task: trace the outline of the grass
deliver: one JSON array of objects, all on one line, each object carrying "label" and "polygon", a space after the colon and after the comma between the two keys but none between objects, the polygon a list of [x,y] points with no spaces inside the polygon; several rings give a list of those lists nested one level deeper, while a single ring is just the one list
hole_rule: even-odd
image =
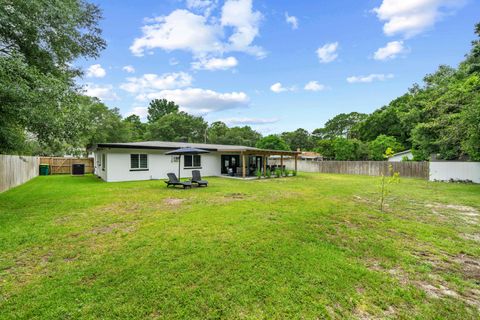
[{"label": "grass", "polygon": [[358,318],[478,319],[480,315],[480,186],[429,182],[413,179],[401,179],[399,184],[391,185],[385,213],[379,211],[379,177],[317,174],[301,174],[297,177],[248,181],[211,178],[209,188],[186,190],[166,188],[161,181],[105,183],[92,176],[79,177],[61,176],[40,177],[0,195],[0,319],[87,318],[171,319],[176,318],[283,319]]}]

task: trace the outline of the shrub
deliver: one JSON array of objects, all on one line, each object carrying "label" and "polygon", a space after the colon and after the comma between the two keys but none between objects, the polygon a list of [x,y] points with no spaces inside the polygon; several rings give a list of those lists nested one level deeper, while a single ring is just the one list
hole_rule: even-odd
[{"label": "shrub", "polygon": [[278,168],[276,168],[275,171],[275,173],[274,173],[277,178],[280,178],[282,175],[282,170]]},{"label": "shrub", "polygon": [[271,172],[269,168],[267,168],[266,171],[266,177],[269,178],[271,177]]},{"label": "shrub", "polygon": [[296,176],[297,175],[297,171],[293,170],[292,172],[292,176]]},{"label": "shrub", "polygon": [[255,172],[256,177],[259,179],[261,178],[262,174],[261,170],[260,169],[256,169],[258,170]]}]

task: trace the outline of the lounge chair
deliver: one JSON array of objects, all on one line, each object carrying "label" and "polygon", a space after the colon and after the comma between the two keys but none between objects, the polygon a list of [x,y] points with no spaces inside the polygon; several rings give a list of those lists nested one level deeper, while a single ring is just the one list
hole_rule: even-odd
[{"label": "lounge chair", "polygon": [[208,181],[204,180],[202,180],[201,175],[199,170],[193,170],[192,173],[192,177],[191,182],[194,183],[198,184],[199,187],[204,186],[208,186]]},{"label": "lounge chair", "polygon": [[192,187],[192,183],[190,181],[186,182],[179,181],[175,174],[173,173],[168,173],[167,175],[169,179],[168,181],[164,181],[166,182],[168,188],[170,185],[177,186],[183,186],[184,190],[186,188],[190,188]]}]

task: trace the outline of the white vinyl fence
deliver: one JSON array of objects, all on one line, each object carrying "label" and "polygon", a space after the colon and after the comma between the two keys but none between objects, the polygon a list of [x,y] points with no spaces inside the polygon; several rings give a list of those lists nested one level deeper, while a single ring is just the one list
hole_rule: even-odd
[{"label": "white vinyl fence", "polygon": [[0,155],[0,192],[2,192],[19,185],[22,184],[39,175],[39,158],[37,157],[24,156],[4,155]]},{"label": "white vinyl fence", "polygon": [[465,181],[469,180],[475,183],[480,183],[480,162],[447,161],[431,161],[430,164],[430,181]]}]

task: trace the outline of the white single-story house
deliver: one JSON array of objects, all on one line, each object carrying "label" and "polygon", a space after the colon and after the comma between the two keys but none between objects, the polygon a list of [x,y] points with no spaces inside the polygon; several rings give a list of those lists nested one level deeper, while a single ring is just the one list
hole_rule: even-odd
[{"label": "white single-story house", "polygon": [[403,161],[403,158],[407,156],[408,160],[412,160],[413,159],[413,155],[411,151],[412,150],[406,150],[398,153],[396,153],[390,157],[388,159],[389,162],[399,162]]},{"label": "white single-story house", "polygon": [[[259,169],[264,175],[268,166],[268,158],[272,155],[279,155],[283,160],[283,156],[295,156],[295,164],[299,152],[293,151],[268,150],[244,146],[210,144],[156,141],[119,143],[99,143],[92,148],[94,155],[94,173],[105,181],[110,182],[143,180],[160,179],[167,179],[167,173],[172,172],[178,174],[180,160],[180,177],[192,177],[191,170],[200,170],[202,176],[218,176],[232,174],[236,176],[245,178],[254,175]],[[208,153],[182,156],[166,155],[165,152],[188,147],[209,151]]]}]

